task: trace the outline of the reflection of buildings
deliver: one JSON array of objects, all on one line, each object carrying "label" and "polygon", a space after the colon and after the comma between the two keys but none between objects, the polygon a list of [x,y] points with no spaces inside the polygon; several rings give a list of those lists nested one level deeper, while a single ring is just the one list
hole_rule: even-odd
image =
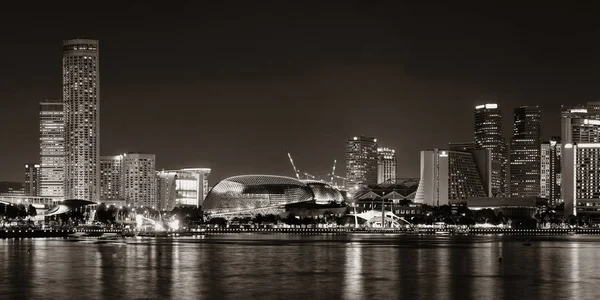
[{"label": "reflection of buildings", "polygon": [[63,197],[64,193],[64,171],[65,163],[64,140],[64,106],[62,100],[46,100],[40,103],[39,121],[40,159],[40,171],[39,196]]},{"label": "reflection of buildings", "polygon": [[349,138],[346,145],[346,169],[347,187],[352,187],[356,185],[367,184],[377,184],[377,156],[377,139],[370,137],[359,136],[355,137]]},{"label": "reflection of buildings", "polygon": [[535,197],[539,196],[540,190],[540,153],[541,131],[541,112],[538,106],[524,106],[514,109],[514,133],[511,140],[510,155],[510,191],[511,197]]},{"label": "reflection of buildings", "polygon": [[382,182],[395,183],[396,181],[396,159],[395,150],[390,148],[384,147],[378,147],[377,150],[378,157],[377,174],[378,174],[377,183],[384,183]]},{"label": "reflection of buildings", "polygon": [[170,210],[177,206],[201,206],[208,193],[208,179],[211,169],[207,168],[188,168],[190,169],[172,170],[165,170],[157,172],[157,195],[158,207],[161,209]]},{"label": "reflection of buildings", "polygon": [[123,190],[123,195],[128,204],[131,204],[135,206],[142,206],[157,207],[156,194],[155,159],[155,154],[128,153],[123,156],[123,182],[122,186]]},{"label": "reflection of buildings", "polygon": [[100,112],[100,95],[99,56],[98,41],[81,39],[63,41],[63,84],[65,155],[65,176],[64,195],[66,199],[80,199],[98,202],[99,198],[99,173],[100,169],[99,160],[100,138],[99,132]]},{"label": "reflection of buildings", "polygon": [[502,134],[502,116],[497,104],[487,104],[476,106],[474,114],[474,145],[476,149],[488,149],[491,151],[492,163],[492,193],[494,196],[499,195],[503,195],[507,192],[508,186],[506,178],[507,156],[507,148],[505,140]]},{"label": "reflection of buildings", "polygon": [[492,165],[491,152],[485,149],[479,150],[472,149],[465,151],[432,149],[432,150],[421,151],[421,175],[418,189],[415,198],[415,202],[435,206],[449,204],[458,204],[465,203],[467,198],[474,197],[483,197],[488,196],[492,186]]},{"label": "reflection of buildings", "polygon": [[39,183],[40,169],[40,165],[36,163],[25,164],[25,178],[24,187],[25,195],[30,196],[39,196]]},{"label": "reflection of buildings", "polygon": [[560,193],[561,173],[561,148],[560,137],[552,137],[549,142],[545,142],[541,144],[540,161],[540,197],[549,199],[549,205],[554,206],[562,202]]}]

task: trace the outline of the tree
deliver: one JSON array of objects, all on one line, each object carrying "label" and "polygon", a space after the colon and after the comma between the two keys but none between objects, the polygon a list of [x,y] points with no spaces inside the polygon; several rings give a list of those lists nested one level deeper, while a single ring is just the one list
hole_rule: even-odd
[{"label": "tree", "polygon": [[97,221],[103,223],[107,223],[108,221],[107,207],[105,203],[101,203],[96,209],[96,217]]},{"label": "tree", "polygon": [[35,207],[31,204],[29,204],[29,206],[27,208],[27,215],[31,217],[35,217],[37,215],[37,211]]}]

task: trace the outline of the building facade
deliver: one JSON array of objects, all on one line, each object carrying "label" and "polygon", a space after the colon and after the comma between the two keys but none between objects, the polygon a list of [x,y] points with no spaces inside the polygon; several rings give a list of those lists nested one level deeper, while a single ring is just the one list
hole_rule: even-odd
[{"label": "building facade", "polygon": [[540,192],[540,166],[541,122],[541,112],[538,106],[523,106],[514,109],[514,127],[513,136],[511,140],[510,155],[510,193],[511,197],[538,197]]},{"label": "building facade", "polygon": [[39,187],[40,169],[40,165],[36,163],[29,163],[25,165],[25,173],[24,190],[26,196],[39,196]]},{"label": "building facade", "polygon": [[351,188],[358,186],[356,185],[373,184],[377,184],[377,167],[378,163],[377,146],[377,139],[371,137],[355,136],[356,137],[349,138],[346,144],[346,170],[347,186]]},{"label": "building facade", "polygon": [[128,153],[123,155],[123,196],[128,204],[135,206],[140,206],[157,207],[156,190],[157,192],[156,184],[155,155],[153,154]]},{"label": "building facade", "polygon": [[540,197],[547,199],[550,206],[555,206],[562,203],[560,187],[561,181],[561,157],[562,151],[561,146],[560,137],[552,137],[549,142],[545,142],[541,144],[540,161]]},{"label": "building facade", "polygon": [[206,168],[189,168],[177,170],[165,170],[157,172],[158,182],[158,201],[160,209],[171,210],[177,206],[193,206],[198,207],[202,206],[204,200],[209,192],[208,178],[212,169]]},{"label": "building facade", "polygon": [[99,45],[97,40],[76,39],[64,41],[63,46],[63,87],[65,147],[65,174],[64,187],[65,198],[86,200],[98,202],[100,193],[100,166],[99,161],[100,139],[100,92]]},{"label": "building facade", "polygon": [[46,100],[40,103],[39,120],[40,163],[40,172],[39,195],[46,197],[64,197],[64,170],[65,166],[64,137],[64,105],[62,100]]},{"label": "building facade", "polygon": [[124,199],[123,182],[124,178],[123,169],[123,159],[124,155],[118,155],[114,156],[100,156],[100,199],[103,203],[107,200],[117,200]]},{"label": "building facade", "polygon": [[378,176],[377,183],[387,183],[396,184],[396,159],[395,150],[390,148],[384,147],[377,147],[378,161],[377,170]]},{"label": "building facade", "polygon": [[600,215],[600,143],[566,143],[563,148],[562,158],[563,162],[561,190],[564,201],[564,207],[565,215],[577,215],[581,214],[588,215]]},{"label": "building facade", "polygon": [[491,156],[493,161],[492,166],[492,192],[493,196],[504,196],[508,191],[509,187],[507,177],[508,156],[506,142],[502,134],[502,114],[497,104],[484,104],[475,107],[474,116],[474,145],[475,149],[487,149],[491,151]]}]

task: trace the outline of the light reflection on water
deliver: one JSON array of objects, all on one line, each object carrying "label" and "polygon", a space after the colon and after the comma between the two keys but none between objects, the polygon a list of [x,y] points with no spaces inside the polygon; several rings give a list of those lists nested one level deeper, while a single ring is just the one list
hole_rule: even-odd
[{"label": "light reflection on water", "polygon": [[523,246],[524,237],[462,236],[455,237],[358,235],[347,236],[255,235],[224,235],[199,238],[154,239],[128,239],[112,242],[98,242],[91,240],[80,242],[61,239],[44,239],[0,240],[0,293],[2,299],[63,299],[67,297],[81,299],[244,299],[252,298],[271,299],[487,299],[585,299],[594,297],[598,278],[595,266],[600,257],[600,237],[584,236],[538,237],[531,248]]}]

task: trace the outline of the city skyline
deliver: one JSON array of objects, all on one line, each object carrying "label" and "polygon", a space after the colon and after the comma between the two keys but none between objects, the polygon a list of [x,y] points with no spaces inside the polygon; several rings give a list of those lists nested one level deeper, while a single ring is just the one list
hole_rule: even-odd
[{"label": "city skyline", "polygon": [[[222,26],[192,26],[192,16],[186,13],[194,4],[168,10],[163,21],[143,29],[134,22],[144,12],[146,17],[159,14],[158,7],[127,7],[113,17],[123,35],[105,21],[97,21],[75,28],[65,19],[60,5],[51,8],[52,15],[33,13],[42,23],[53,24],[46,29],[30,24],[6,37],[12,43],[0,51],[3,57],[29,58],[25,60],[4,61],[2,77],[7,85],[0,90],[0,97],[11,103],[9,109],[0,112],[0,126],[13,129],[16,137],[2,137],[1,180],[20,181],[22,164],[37,159],[38,125],[34,120],[41,100],[60,98],[60,49],[62,40],[78,37],[98,39],[103,45],[101,155],[129,152],[148,152],[157,154],[157,170],[202,166],[212,168],[211,181],[215,182],[229,176],[248,173],[265,173],[294,176],[286,157],[286,147],[293,154],[299,168],[312,174],[327,173],[333,160],[344,161],[344,139],[350,136],[365,135],[376,137],[397,151],[398,177],[419,177],[419,150],[444,147],[448,141],[469,141],[472,129],[472,108],[477,104],[496,103],[503,109],[504,137],[509,139],[512,109],[522,105],[540,105],[544,122],[543,140],[559,134],[560,106],[598,100],[598,93],[594,86],[593,60],[588,60],[595,47],[579,37],[573,37],[569,42],[588,45],[589,52],[581,53],[569,61],[553,60],[554,56],[570,50],[560,46],[534,62],[527,61],[538,49],[532,45],[520,50],[518,36],[504,47],[513,52],[498,61],[497,53],[484,47],[473,47],[472,41],[489,34],[485,42],[495,45],[514,29],[498,29],[493,26],[494,15],[489,22],[464,12],[456,12],[468,19],[443,31],[453,37],[466,36],[466,41],[452,43],[446,53],[464,65],[460,68],[445,60],[442,64],[434,46],[446,39],[428,27],[412,33],[394,29],[381,22],[370,22],[374,17],[359,13],[363,8],[377,16],[392,16],[381,8],[350,6],[342,13],[327,6],[319,16],[308,7],[298,9],[293,15],[308,11],[323,33],[314,35],[315,27],[309,21],[297,20],[298,24],[272,17],[265,21],[270,24],[280,22],[294,26],[281,28],[258,26],[258,18],[248,16],[226,28]],[[426,20],[442,16],[442,9],[433,11],[418,7],[407,7],[408,22],[421,12]],[[209,7],[216,15],[205,18],[207,23],[221,25],[226,15],[224,7]],[[536,38],[545,44],[567,34],[548,29]],[[252,38],[266,33],[266,40],[242,39],[237,31],[246,23],[257,25],[247,27]],[[198,44],[185,36],[204,36],[208,46],[199,51]],[[369,118],[369,122],[355,121],[364,116],[376,116],[393,111],[396,118]],[[19,10],[1,22],[19,23]],[[530,29],[539,29],[521,16],[516,21]],[[266,9],[268,15],[285,11],[285,5]],[[290,113],[284,103],[304,103]],[[480,29],[467,27],[468,21],[484,22]],[[247,125],[249,134],[240,133],[238,122]],[[468,59],[459,53],[467,49],[475,56]],[[339,37],[334,45],[326,41],[331,34]],[[222,114],[228,114],[235,122],[222,122]],[[350,14],[362,15],[358,21],[343,17]],[[266,135],[277,135],[277,139],[264,143]],[[285,38],[275,38],[287,30],[293,33]],[[429,36],[430,45],[417,38],[424,35]],[[181,17],[181,22],[168,26],[168,21]],[[301,115],[312,114],[311,122],[305,122]],[[574,29],[586,22],[582,20],[568,28]],[[407,43],[398,42],[393,36],[402,36]],[[187,147],[172,147],[164,140]],[[562,70],[548,75],[547,68]],[[447,18],[443,16],[433,24],[441,24]],[[220,38],[234,33],[230,40]],[[275,45],[278,54],[268,50]],[[478,67],[482,63],[493,70]],[[394,13],[403,14],[397,9],[389,9]],[[31,36],[42,36],[33,42]],[[176,41],[182,47],[171,47]],[[579,67],[581,73],[571,73]],[[321,47],[308,47],[312,43]]]}]

